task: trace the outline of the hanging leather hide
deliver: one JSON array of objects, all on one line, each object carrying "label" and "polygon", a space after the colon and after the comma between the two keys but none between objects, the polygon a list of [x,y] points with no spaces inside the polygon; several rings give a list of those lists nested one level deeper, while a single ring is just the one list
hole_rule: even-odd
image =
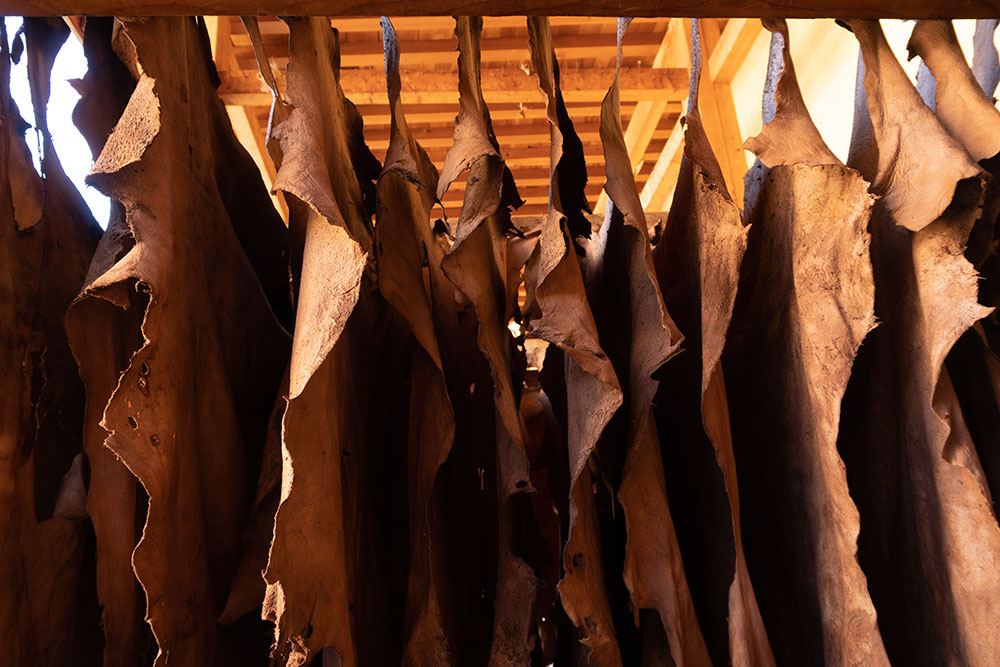
[{"label": "hanging leather hide", "polygon": [[803,102],[790,56],[786,26],[778,21],[766,25],[773,32],[764,106],[766,124],[760,134],[745,143],[760,159],[746,179],[750,245],[742,272],[732,332],[725,359],[749,565],[776,657],[779,663],[887,664],[873,606],[856,555],[859,521],[836,446],[841,402],[859,346],[874,325],[874,293],[867,227],[873,201],[864,178],[838,161],[818,133]]},{"label": "hanging leather hide", "polygon": [[839,443],[847,468],[851,493],[862,515],[858,557],[865,572],[888,657],[895,662],[956,662],[973,665],[995,664],[999,645],[995,623],[1000,582],[1000,532],[990,506],[984,477],[943,361],[954,343],[967,328],[989,311],[977,303],[977,273],[961,253],[983,205],[983,173],[922,102],[892,54],[877,21],[851,21],[849,25],[861,44],[864,80],[856,101],[855,129],[849,162],[873,183],[873,191],[880,196],[873,209],[871,253],[875,283],[875,313],[880,323],[861,349],[843,405]]},{"label": "hanging leather hide", "polygon": [[102,359],[84,358],[95,351],[81,341],[76,344],[83,368],[98,368],[94,391],[107,386],[107,371],[122,365],[121,353],[131,353],[102,413],[106,444],[141,482],[149,498],[145,527],[131,560],[147,597],[147,617],[159,648],[156,664],[178,663],[222,664],[259,655],[267,640],[246,626],[224,632],[216,623],[240,556],[241,533],[246,520],[270,411],[287,357],[288,337],[279,320],[289,315],[286,232],[263,187],[255,165],[233,135],[224,107],[215,92],[216,79],[203,26],[192,19],[137,19],[124,22],[125,34],[135,51],[143,74],[88,178],[90,183],[123,205],[128,232],[117,228],[100,260],[111,265],[90,279],[74,306],[77,332],[115,342]]},{"label": "hanging leather hide", "polygon": [[690,98],[684,124],[684,153],[669,216],[653,255],[659,283],[666,305],[685,337],[687,351],[665,366],[659,377],[661,385],[654,401],[668,490],[688,580],[700,622],[714,664],[765,665],[774,661],[746,566],[739,523],[740,501],[721,358],[731,317],[747,235],[739,207],[732,200],[702,123],[697,97],[703,76],[698,30],[692,33],[692,65]]}]

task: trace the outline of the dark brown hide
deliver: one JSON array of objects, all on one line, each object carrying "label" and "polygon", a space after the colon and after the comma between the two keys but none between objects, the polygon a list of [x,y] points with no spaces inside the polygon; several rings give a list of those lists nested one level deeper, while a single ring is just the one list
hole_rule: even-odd
[{"label": "dark brown hide", "polygon": [[[621,128],[618,68],[615,79],[602,104],[600,133],[605,155],[609,208],[599,234],[585,246],[584,274],[602,346],[612,362],[623,391],[623,406],[605,429],[598,448],[605,474],[616,487],[616,498],[624,512],[627,540],[623,577],[630,594],[634,621],[638,626],[640,610],[651,609],[657,612],[673,662],[678,665],[701,665],[710,662],[691,598],[667,501],[663,468],[651,403],[659,383],[652,376],[678,350],[682,337],[668,314],[655,277],[645,221]],[[618,20],[619,70],[621,62],[621,45],[629,20]]]},{"label": "dark brown hide", "polygon": [[408,517],[410,558],[407,587],[404,663],[415,665],[452,665],[450,641],[461,641],[445,619],[452,621],[456,612],[447,579],[450,575],[444,542],[452,535],[447,518],[437,503],[431,504],[440,469],[448,456],[455,434],[454,414],[448,392],[440,341],[453,342],[457,332],[454,289],[441,271],[441,262],[446,250],[433,233],[431,217],[438,177],[437,170],[409,131],[400,97],[399,47],[392,24],[384,17],[382,24],[391,119],[391,138],[384,169],[377,182],[376,241],[380,293],[406,322],[415,341],[411,346],[409,424],[407,454]]},{"label": "dark brown hide", "polygon": [[689,106],[684,133],[685,147],[670,214],[653,255],[664,302],[684,335],[687,350],[664,367],[654,403],[669,496],[695,607],[714,664],[767,665],[774,661],[747,570],[741,539],[739,493],[729,420],[726,385],[720,363],[737,289],[740,264],[745,251],[747,234],[739,207],[731,199],[703,126],[698,105],[698,92],[702,77],[699,45],[695,41]]},{"label": "dark brown hide", "polygon": [[779,664],[888,664],[863,573],[856,559],[859,520],[836,447],[841,402],[859,345],[875,324],[873,313],[874,289],[866,228],[872,205],[867,183],[855,171],[844,168],[821,139],[801,98],[790,57],[787,30],[782,21],[766,24],[773,31],[763,131],[745,143],[761,160],[747,176],[747,209],[750,225],[750,246],[742,272],[732,336],[725,357],[749,567]]},{"label": "dark brown hide", "polygon": [[[86,508],[96,534],[98,595],[101,605],[105,644],[103,664],[109,667],[129,667],[140,662],[151,662],[155,655],[155,643],[145,620],[142,589],[132,571],[132,553],[141,536],[146,497],[137,479],[105,443],[108,433],[101,425],[105,408],[135,350],[141,347],[141,308],[116,312],[91,299],[77,299],[67,312],[66,327],[87,391],[83,441],[90,474]],[[89,64],[85,77],[74,84],[81,97],[72,117],[90,146],[95,161],[131,97],[136,82],[113,50],[115,20],[109,17],[86,19],[83,48]],[[83,285],[89,285],[118,261],[135,244],[121,202],[112,201],[109,224],[98,246]],[[89,329],[97,326],[108,336],[97,336]]]},{"label": "dark brown hide", "polygon": [[0,402],[0,569],[5,577],[0,599],[0,653],[9,664],[82,665],[99,663],[100,645],[95,639],[98,611],[86,589],[88,564],[92,567],[85,515],[84,465],[81,454],[83,387],[66,339],[63,317],[82,280],[101,233],[81,197],[61,170],[44,120],[51,66],[69,31],[58,21],[31,19],[27,22],[29,71],[32,96],[37,105],[36,126],[42,137],[42,178],[34,169],[24,136],[27,128],[9,94],[10,65],[6,31],[0,29],[0,294],[0,351],[4,372]]},{"label": "dark brown hide", "polygon": [[[850,163],[858,167],[880,197],[873,210],[871,251],[876,290],[874,311],[880,323],[861,349],[843,405],[839,445],[846,464],[851,491],[861,513],[859,552],[889,658],[899,664],[916,663],[996,665],[1000,640],[995,620],[1000,609],[1000,533],[985,491],[985,480],[948,376],[941,366],[952,345],[967,328],[989,311],[977,303],[977,274],[962,252],[983,201],[983,175],[959,143],[945,131],[919,97],[892,54],[877,22],[853,21],[849,24],[861,44],[864,69],[863,90],[859,85]],[[933,181],[945,207],[930,206],[924,198]]]},{"label": "dark brown hide", "polygon": [[[94,368],[92,401],[109,388],[112,369],[122,368],[124,354],[135,349],[107,401],[101,425],[108,433],[106,443],[143,485],[149,497],[148,515],[131,563],[147,597],[147,617],[160,650],[155,664],[225,664],[259,654],[264,636],[249,637],[247,628],[227,633],[216,624],[240,556],[241,536],[249,508],[269,414],[287,357],[288,338],[277,318],[289,315],[286,231],[269,201],[254,164],[233,134],[223,105],[214,92],[217,82],[204,28],[192,19],[127,20],[124,30],[143,70],[131,98],[88,179],[124,207],[128,231],[116,225],[98,260],[106,270],[90,277],[72,313],[77,351],[91,390],[90,368]],[[128,628],[128,586],[120,585],[121,622]],[[118,527],[109,548],[122,549],[128,526]],[[85,343],[89,336],[113,343],[101,350]],[[120,651],[132,651],[132,638],[124,636]]]},{"label": "dark brown hide", "polygon": [[542,224],[540,239],[525,271],[526,290],[531,296],[528,311],[532,333],[562,350],[560,371],[565,389],[564,439],[567,445],[570,489],[568,534],[561,559],[565,574],[558,587],[564,610],[574,625],[586,634],[582,642],[589,650],[591,665],[621,665],[604,578],[600,531],[590,469],[590,457],[603,430],[622,403],[622,393],[611,362],[600,347],[596,325],[588,303],[573,235],[576,228],[571,219],[583,220],[589,237],[589,222],[582,214],[586,171],[580,143],[566,109],[559,86],[559,73],[547,18],[528,17],[528,28],[533,65],[546,100],[551,140],[550,179],[550,210]]},{"label": "dark brown hide", "polygon": [[514,314],[510,280],[506,235],[511,228],[510,211],[521,204],[511,174],[501,158],[480,85],[480,41],[482,18],[457,17],[456,32],[459,48],[459,76],[460,108],[455,127],[454,143],[446,158],[437,189],[439,199],[461,172],[468,170],[466,194],[456,228],[454,244],[441,264],[446,276],[473,306],[478,323],[477,342],[490,367],[495,408],[496,489],[499,517],[498,555],[492,638],[489,659],[491,665],[525,665],[534,640],[531,636],[536,624],[535,604],[539,585],[535,572],[516,551],[516,537],[529,519],[517,510],[523,506],[516,497],[530,490],[528,453],[525,446],[524,425],[519,412],[520,381],[515,382],[516,364],[514,342],[506,325]]},{"label": "dark brown hide", "polygon": [[264,614],[276,623],[275,656],[299,666],[326,649],[344,665],[387,664],[400,659],[407,557],[406,539],[397,529],[408,518],[405,469],[408,391],[404,378],[410,342],[402,322],[374,289],[373,241],[371,215],[376,178],[382,167],[363,144],[361,117],[339,86],[339,41],[327,18],[288,18],[290,55],[284,102],[291,108],[286,120],[272,129],[282,156],[274,188],[285,192],[290,211],[290,230],[295,244],[291,261],[298,289],[288,402],[283,421],[281,492],[265,579],[267,583]]}]

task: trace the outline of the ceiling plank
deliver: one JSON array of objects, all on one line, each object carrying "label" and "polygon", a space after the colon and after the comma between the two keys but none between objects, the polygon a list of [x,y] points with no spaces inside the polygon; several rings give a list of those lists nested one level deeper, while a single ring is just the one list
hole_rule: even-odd
[{"label": "ceiling plank", "polygon": [[[406,119],[411,126],[432,123],[453,123],[458,112],[458,104],[450,105],[448,109],[441,109],[441,105],[428,105],[405,103]],[[547,118],[545,109],[527,105],[516,109],[491,108],[490,113],[493,121],[516,121],[543,119]],[[374,107],[362,111],[365,128],[389,126],[391,120],[388,107],[379,105],[368,105]],[[586,107],[569,108],[570,116],[575,119],[584,118],[600,118],[600,105]],[[630,116],[631,109],[623,106],[622,114],[624,119]],[[680,112],[680,105],[671,103],[675,112]],[[453,125],[450,130],[454,130]]]},{"label": "ceiling plank", "polygon": [[[526,145],[538,145],[550,140],[549,126],[527,125],[525,126],[512,126],[519,131],[514,132],[506,131],[501,127],[494,127],[499,143],[505,148]],[[421,146],[428,150],[434,148],[450,148],[454,141],[454,127],[442,127],[433,132],[422,131],[414,133]],[[383,130],[365,131],[365,140],[371,150],[386,151],[390,141],[389,131]],[[598,127],[577,132],[588,153],[592,151],[600,155],[601,144]],[[668,130],[655,132],[651,137],[663,140],[668,139]]]},{"label": "ceiling plank", "polygon": [[620,2],[549,0],[2,0],[2,13],[6,15],[41,16],[68,15],[357,15],[443,16],[466,15],[549,15],[628,16],[646,17],[663,16],[721,17],[830,18],[844,17],[865,18],[990,18],[1000,15],[1000,0],[912,0],[908,2],[893,0],[784,0],[780,3],[768,0],[624,0]]},{"label": "ceiling plank", "polygon": [[[455,19],[449,15],[441,16],[392,16],[391,20],[398,36],[414,30],[423,33],[434,31],[453,34],[455,27]],[[332,18],[333,26],[343,32],[357,33],[364,32],[380,33],[380,16],[337,16]],[[512,16],[484,16],[484,33],[494,29],[516,28],[526,29],[526,16],[510,15]],[[265,37],[278,34],[287,37],[288,33],[287,25],[279,19],[272,17],[262,18],[260,25],[261,32]],[[593,18],[585,16],[551,16],[550,25],[554,28],[566,26],[593,25]],[[615,31],[615,17],[605,17],[609,32]],[[637,24],[644,20],[639,18]]]},{"label": "ceiling plank", "polygon": [[[709,65],[703,68],[700,85],[699,106],[705,131],[718,161],[731,196],[738,205],[742,205],[743,191],[743,179],[747,165],[732,95],[729,58],[742,60],[746,53],[739,55],[746,40],[757,39],[751,32],[763,29],[758,21],[739,22],[729,29],[734,20],[728,21],[726,27],[720,30],[717,20],[706,20],[701,23],[703,43]],[[645,209],[660,210],[669,209],[678,175],[683,146],[681,127],[679,119],[673,133],[663,148],[640,194],[640,199]],[[712,70],[711,61],[719,54],[714,71],[723,78],[719,82],[710,79]],[[727,37],[726,30],[731,30]]]},{"label": "ceiling plank", "polygon": [[[683,100],[686,95],[687,72],[680,68],[651,69],[640,67],[625,67],[621,72],[622,101],[654,100],[664,102]],[[415,104],[458,104],[457,72],[405,68],[401,73],[403,103],[408,106]],[[487,103],[514,103],[537,102],[544,100],[534,76],[519,69],[484,69],[482,73],[482,87]],[[614,72],[571,68],[560,71],[565,102],[600,102],[606,94]],[[384,103],[387,98],[384,70],[368,69],[345,69],[341,71],[341,85],[348,98],[359,105]],[[227,76],[220,72],[223,81],[218,93],[227,104],[266,106],[270,104],[271,93],[259,77],[236,74]]]}]

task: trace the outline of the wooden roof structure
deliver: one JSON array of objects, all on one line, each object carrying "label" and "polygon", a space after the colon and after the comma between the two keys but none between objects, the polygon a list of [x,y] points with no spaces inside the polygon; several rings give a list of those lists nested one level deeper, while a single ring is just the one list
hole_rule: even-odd
[{"label": "wooden roof structure", "polygon": [[[655,212],[668,208],[683,146],[681,124],[689,83],[689,21],[677,18],[647,19],[635,18],[625,38],[621,96],[623,129],[645,210]],[[541,215],[548,209],[549,126],[545,116],[544,99],[531,68],[525,17],[485,17],[482,42],[483,87],[499,144],[525,202],[517,215]],[[401,48],[402,99],[410,128],[440,170],[451,142],[458,108],[457,48],[452,17],[429,16],[393,18]],[[551,24],[568,110],[584,145],[589,181],[586,193],[595,213],[603,213],[604,158],[598,131],[601,102],[613,80],[616,54],[616,22],[612,17],[552,17]],[[704,74],[713,85],[703,88],[701,101],[706,126],[733,195],[740,201],[746,164],[729,82],[762,28],[759,19],[709,19],[702,22],[708,62]],[[272,95],[260,76],[251,42],[238,16],[207,17],[213,50],[222,83],[218,93],[226,103],[238,136],[254,157],[270,185],[275,171],[263,147]],[[383,159],[389,142],[389,120],[380,25],[378,17],[337,17],[330,20],[340,33],[342,88],[363,114],[365,139],[376,157]],[[275,73],[283,73],[288,57],[287,26],[275,17],[259,18],[265,53]],[[442,203],[449,219],[458,216],[464,192],[464,179],[451,186]]]}]

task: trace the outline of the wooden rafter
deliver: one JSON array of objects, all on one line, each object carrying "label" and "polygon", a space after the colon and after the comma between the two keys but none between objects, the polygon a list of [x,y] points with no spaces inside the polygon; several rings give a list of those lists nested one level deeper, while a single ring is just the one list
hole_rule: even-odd
[{"label": "wooden rafter", "polygon": [[915,0],[903,3],[895,0],[828,0],[821,3],[814,0],[785,0],[779,3],[768,0],[670,0],[666,1],[628,0],[619,3],[597,2],[567,2],[563,0],[214,0],[4,0],[0,5],[3,14],[39,16],[70,15],[377,15],[422,16],[484,15],[488,16],[539,15],[633,16],[648,17],[664,16],[715,17],[835,18],[840,17],[873,18],[992,18],[1000,15],[1000,3],[996,0]]}]

